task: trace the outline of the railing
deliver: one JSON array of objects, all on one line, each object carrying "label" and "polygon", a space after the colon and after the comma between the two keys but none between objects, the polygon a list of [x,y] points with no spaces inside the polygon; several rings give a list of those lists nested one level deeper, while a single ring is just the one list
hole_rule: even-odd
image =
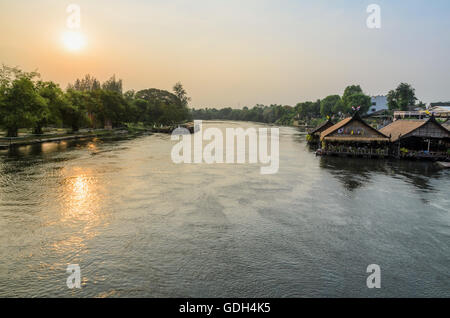
[{"label": "railing", "polygon": [[326,154],[348,155],[355,156],[378,156],[382,157],[387,156],[389,155],[389,151],[386,149],[350,149],[343,147],[340,147],[336,148],[327,148],[325,151]]},{"label": "railing", "polygon": [[450,154],[446,152],[438,152],[416,151],[410,151],[406,153],[400,153],[400,157],[403,158],[414,158],[421,159],[419,158],[426,159],[441,159],[445,160],[446,159],[450,159]]},{"label": "railing", "polygon": [[[22,140],[25,138],[23,137],[0,137],[0,148],[3,147],[11,146],[13,140]],[[6,142],[6,144],[5,144],[1,142]]]},{"label": "railing", "polygon": [[[419,111],[395,111],[393,117],[397,119],[398,118],[412,117],[419,118],[423,118],[431,116],[429,115],[431,114],[427,113],[423,110]],[[449,118],[450,116],[450,112],[449,112],[443,111],[445,112],[432,112],[435,117],[445,118]]]}]

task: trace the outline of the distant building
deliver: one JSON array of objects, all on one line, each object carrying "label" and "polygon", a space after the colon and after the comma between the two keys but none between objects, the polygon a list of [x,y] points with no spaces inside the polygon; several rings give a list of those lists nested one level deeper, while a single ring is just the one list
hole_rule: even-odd
[{"label": "distant building", "polygon": [[427,109],[431,112],[439,114],[446,113],[450,113],[450,105],[448,106],[444,106],[445,105],[441,106],[433,106]]},{"label": "distant building", "polygon": [[376,112],[384,110],[388,110],[387,96],[379,95],[377,96],[372,96],[371,99],[371,105],[367,113],[369,115]]},{"label": "distant building", "polygon": [[321,154],[328,155],[344,155],[370,157],[384,157],[388,155],[389,145],[389,137],[372,127],[361,119],[357,111],[353,116],[345,119],[321,132],[320,139],[322,146]]},{"label": "distant building", "polygon": [[329,117],[328,120],[324,122],[318,126],[314,129],[309,132],[308,135],[307,140],[309,144],[314,145],[320,144],[320,137],[321,133],[329,128],[335,124],[333,122]]},{"label": "distant building", "polygon": [[[433,115],[431,117],[425,120],[397,120],[380,130],[380,132],[389,137],[391,142],[391,151],[393,155],[400,157],[415,157],[415,158],[435,156],[444,158],[448,157],[447,150],[450,145],[450,133],[446,127],[438,122]],[[401,149],[407,149],[402,154]]]},{"label": "distant building", "polygon": [[395,111],[394,114],[394,121],[400,119],[410,118],[414,118],[421,119],[430,117],[432,115],[437,118],[450,118],[450,106],[436,106],[432,107],[429,107],[429,108],[425,110],[421,109],[409,111]]},{"label": "distant building", "polygon": [[430,102],[430,107],[442,106],[446,107],[450,107],[450,102],[432,102],[431,104]]}]

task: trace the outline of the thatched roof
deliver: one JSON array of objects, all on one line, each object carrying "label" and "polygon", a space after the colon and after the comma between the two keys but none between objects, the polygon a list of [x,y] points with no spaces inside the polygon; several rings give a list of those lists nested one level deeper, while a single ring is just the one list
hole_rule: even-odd
[{"label": "thatched roof", "polygon": [[440,127],[447,131],[449,130],[437,122],[433,116],[426,120],[397,120],[390,124],[382,128],[380,131],[384,134],[391,137],[391,141],[394,142],[401,138],[405,137],[416,130],[430,122],[433,122]]},{"label": "thatched roof", "polygon": [[311,135],[319,133],[319,134],[323,131],[334,125],[334,123],[330,120],[332,119],[328,119],[328,120],[324,122],[315,128],[311,131],[308,133]]},{"label": "thatched roof", "polygon": [[350,122],[353,118],[354,117],[349,117],[345,119],[330,127],[321,133],[321,140],[333,132],[336,131]]},{"label": "thatched roof", "polygon": [[448,130],[450,131],[450,120],[448,119],[441,125],[444,127]]},{"label": "thatched roof", "polygon": [[[381,141],[386,140],[389,138],[379,131],[372,127],[360,118],[358,111],[351,117],[345,118],[345,119],[330,127],[321,133],[320,139],[323,140],[325,137],[327,140],[334,141],[356,140],[363,141]],[[376,133],[380,137],[374,137],[368,138],[356,136],[344,136],[326,137],[337,131],[353,121],[359,121],[368,128]]]},{"label": "thatched roof", "polygon": [[426,120],[397,120],[392,123],[382,128],[380,131],[386,135],[391,136],[391,141],[393,142],[397,141],[400,137],[405,135],[419,128],[427,122]]}]

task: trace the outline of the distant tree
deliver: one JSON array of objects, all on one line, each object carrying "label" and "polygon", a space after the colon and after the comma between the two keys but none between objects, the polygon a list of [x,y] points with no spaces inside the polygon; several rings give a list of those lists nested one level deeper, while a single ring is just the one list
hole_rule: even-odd
[{"label": "distant tree", "polygon": [[114,74],[112,77],[102,84],[102,89],[105,90],[116,92],[122,94],[122,80],[120,79],[116,80],[116,78]]},{"label": "distant tree", "polygon": [[[299,117],[303,119],[308,119],[314,117],[315,114],[314,113],[313,106],[314,108],[314,103],[310,101],[305,102],[299,103],[295,106],[295,109]],[[320,113],[320,109],[319,107],[319,111]]]},{"label": "distant tree", "polygon": [[417,99],[415,95],[415,90],[410,84],[402,83],[394,90],[389,91],[387,98],[389,109],[394,110],[398,109],[403,110],[407,110],[409,106],[414,106]]},{"label": "distant tree", "polygon": [[438,102],[430,103],[430,107],[443,106],[450,106],[450,101],[448,102]]},{"label": "distant tree", "polygon": [[94,77],[88,74],[83,78],[81,80],[77,78],[74,84],[69,84],[68,86],[68,90],[87,91],[99,90],[101,87],[100,81],[99,81]]},{"label": "distant tree", "polygon": [[66,107],[62,111],[62,117],[63,123],[67,126],[71,127],[73,132],[77,132],[81,126],[88,124],[89,120],[87,115],[89,96],[87,92],[83,92],[78,90],[69,89],[66,94],[68,103]]},{"label": "distant tree", "polygon": [[342,98],[343,104],[346,108],[347,109],[351,108],[352,106],[353,105],[349,105],[349,97],[355,94],[363,94],[363,91],[360,85],[350,85],[345,88]]},{"label": "distant tree", "polygon": [[[339,99],[332,108],[331,110],[333,114],[342,114],[347,112],[347,108],[346,108],[342,99]],[[353,95],[351,96],[356,96],[354,95]]]},{"label": "distant tree", "polygon": [[121,122],[126,119],[126,103],[123,97],[120,92],[107,90],[101,90],[100,93],[100,99],[103,106],[102,111],[99,117],[103,119],[104,123],[111,121],[112,126],[116,127],[120,126]]},{"label": "distant tree", "polygon": [[132,102],[133,107],[134,107],[136,119],[137,122],[150,123],[152,122],[151,118],[153,114],[149,113],[151,112],[149,104],[149,102],[143,99],[134,99]]},{"label": "distant tree", "polygon": [[56,83],[50,82],[46,82],[40,81],[36,83],[36,84],[39,95],[44,98],[46,102],[45,107],[39,115],[39,117],[34,127],[34,134],[43,134],[42,128],[50,124],[54,124],[58,125],[62,123],[62,110],[66,107],[68,103],[64,93]]},{"label": "distant tree", "polygon": [[3,64],[2,63],[2,67],[0,69],[0,87],[10,87],[15,79],[19,79],[24,78],[34,81],[40,78],[40,74],[36,71],[28,72],[26,72],[17,67],[10,67]]},{"label": "distant tree", "polygon": [[183,107],[187,107],[189,102],[190,102],[191,98],[187,96],[187,92],[186,91],[181,83],[182,82],[178,82],[174,85],[173,89],[174,93],[181,103],[181,104]]},{"label": "distant tree", "polygon": [[134,100],[136,92],[134,91],[136,90],[129,90],[127,91],[123,94],[125,99],[129,101],[130,101]]},{"label": "distant tree", "polygon": [[360,107],[360,113],[366,113],[369,109],[371,105],[371,100],[370,96],[364,94],[363,90],[361,89],[360,85],[349,85],[344,91],[342,99],[344,108],[343,113],[352,113],[352,107]]},{"label": "distant tree", "polygon": [[330,95],[321,101],[320,112],[323,117],[332,115],[333,113],[333,108],[336,108],[339,103],[341,103],[341,97],[338,95]]},{"label": "distant tree", "polygon": [[147,89],[141,90],[135,93],[135,98],[147,100],[149,102],[160,102],[164,104],[177,104],[179,101],[178,97],[174,94],[167,91],[154,88],[149,88],[151,89]]},{"label": "distant tree", "polygon": [[360,106],[360,112],[364,114],[368,111],[371,105],[371,100],[370,96],[368,96],[362,93],[351,94],[347,99],[347,103],[346,112],[351,113],[352,111],[352,107],[356,108]]},{"label": "distant tree", "polygon": [[183,98],[183,94],[179,95],[180,97],[172,93],[162,90],[152,88],[139,91],[135,94],[135,98],[144,100],[148,102],[147,106],[148,114],[151,118],[149,120],[150,122],[168,124],[180,122],[190,119],[191,115],[183,100],[188,101]]},{"label": "distant tree", "polygon": [[196,109],[191,110],[192,117],[196,119],[216,119],[235,120],[250,121],[268,123],[276,123],[282,125],[291,125],[297,115],[300,106],[292,107],[288,105],[278,105],[274,104],[269,106],[258,104],[251,108],[246,106],[241,109],[233,109],[228,107],[218,110],[214,108]]}]

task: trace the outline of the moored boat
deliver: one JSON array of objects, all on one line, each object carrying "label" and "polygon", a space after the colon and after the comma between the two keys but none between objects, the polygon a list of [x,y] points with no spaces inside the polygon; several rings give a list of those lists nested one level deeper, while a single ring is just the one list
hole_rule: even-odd
[{"label": "moored boat", "polygon": [[436,162],[439,166],[440,167],[444,169],[446,169],[450,168],[450,162],[445,162],[439,161],[437,162]]}]

